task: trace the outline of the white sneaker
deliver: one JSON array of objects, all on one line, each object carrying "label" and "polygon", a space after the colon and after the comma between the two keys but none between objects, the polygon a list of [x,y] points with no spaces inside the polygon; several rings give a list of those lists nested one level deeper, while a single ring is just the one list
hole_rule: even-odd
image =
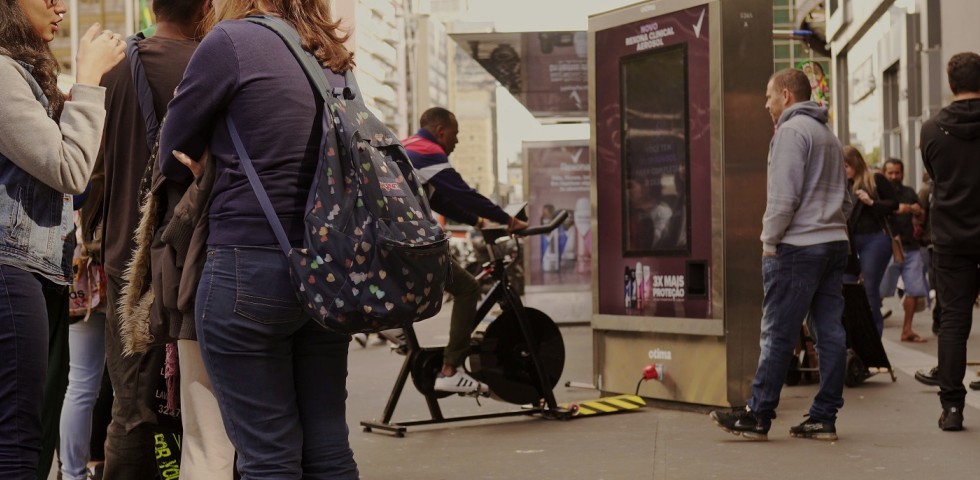
[{"label": "white sneaker", "polygon": [[466,394],[473,393],[478,393],[482,395],[489,395],[489,388],[487,385],[477,381],[461,369],[457,369],[455,373],[451,376],[445,377],[441,372],[437,377],[434,386],[434,390],[437,391]]}]

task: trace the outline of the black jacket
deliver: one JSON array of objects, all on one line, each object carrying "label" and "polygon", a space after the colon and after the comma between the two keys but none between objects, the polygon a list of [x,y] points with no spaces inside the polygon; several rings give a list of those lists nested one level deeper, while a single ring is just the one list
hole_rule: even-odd
[{"label": "black jacket", "polygon": [[950,254],[980,254],[980,99],[955,101],[942,110],[934,117],[924,123],[921,129],[920,144],[921,154],[926,168],[933,181],[933,199],[929,213],[934,251]]}]

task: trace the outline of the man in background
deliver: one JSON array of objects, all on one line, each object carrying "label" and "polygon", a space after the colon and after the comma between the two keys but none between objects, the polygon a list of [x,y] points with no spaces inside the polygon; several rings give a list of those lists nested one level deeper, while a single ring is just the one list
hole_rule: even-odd
[{"label": "man in background", "polygon": [[887,219],[892,234],[899,237],[903,248],[904,258],[903,262],[897,262],[893,259],[886,268],[880,289],[882,299],[895,295],[899,277],[903,279],[904,293],[902,303],[905,316],[900,341],[920,343],[927,341],[912,329],[913,317],[919,302],[924,302],[929,290],[925,275],[926,266],[919,241],[915,236],[915,227],[924,224],[925,212],[919,202],[918,194],[910,187],[903,185],[904,173],[904,166],[901,160],[890,158],[884,162],[884,175],[895,189],[898,208]]},{"label": "man in background", "polygon": [[920,149],[925,167],[933,181],[932,205],[930,210],[933,253],[937,294],[942,310],[939,328],[938,373],[942,411],[937,424],[944,431],[963,430],[963,410],[966,393],[963,383],[966,367],[966,344],[971,331],[974,303],[980,290],[980,55],[971,52],[953,55],[947,65],[948,82],[953,94],[953,102],[924,123],[920,132]]},{"label": "man in background", "polygon": [[[455,221],[481,229],[492,221],[506,226],[508,233],[527,228],[527,223],[508,214],[493,202],[469,186],[450,164],[448,156],[453,152],[458,140],[458,123],[453,113],[441,107],[434,107],[423,112],[420,121],[420,130],[414,136],[402,141],[422,183],[428,192],[430,204],[433,210]],[[472,332],[476,325],[475,315],[481,291],[477,280],[453,259],[452,270],[445,289],[454,296],[449,336],[449,340],[445,348],[443,364],[434,385],[435,391],[469,394],[489,394],[488,386],[475,380],[461,368],[466,358]]]},{"label": "man in background", "polygon": [[751,440],[766,440],[780,399],[780,393],[792,360],[802,324],[808,313],[816,334],[820,384],[806,420],[790,429],[791,436],[831,441],[837,439],[836,423],[837,413],[843,402],[846,350],[846,334],[841,320],[844,308],[843,276],[848,254],[846,220],[851,209],[847,188],[842,147],[827,125],[828,111],[810,100],[810,82],[801,70],[785,69],[775,73],[768,82],[766,107],[776,127],[769,151],[767,179],[767,202],[761,238],[763,245],[762,271],[764,292],[760,358],[747,406],[734,412],[714,411],[709,415],[720,429]]}]

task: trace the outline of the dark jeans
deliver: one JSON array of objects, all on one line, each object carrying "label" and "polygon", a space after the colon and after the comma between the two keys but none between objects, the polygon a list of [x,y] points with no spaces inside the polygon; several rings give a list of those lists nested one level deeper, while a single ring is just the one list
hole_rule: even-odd
[{"label": "dark jeans", "polygon": [[69,381],[69,307],[67,287],[53,284],[45,281],[43,289],[48,319],[48,363],[45,376],[41,415],[42,427],[42,449],[39,456],[37,476],[37,480],[46,480],[60,439],[60,419],[65,396]]},{"label": "dark jeans", "polygon": [[937,293],[942,310],[939,328],[938,365],[938,373],[940,384],[940,398],[943,408],[957,407],[962,411],[965,402],[966,390],[963,384],[967,358],[966,349],[971,330],[974,303],[980,289],[980,255],[953,255],[934,252],[933,259],[937,284]]},{"label": "dark jeans", "polygon": [[468,272],[453,259],[451,263],[451,276],[445,287],[446,291],[453,295],[453,305],[448,342],[444,351],[444,363],[456,367],[462,366],[470,346],[472,333],[476,325],[475,315],[481,292],[480,286],[474,276]]},{"label": "dark jeans", "polygon": [[350,336],[331,333],[312,321],[303,310],[289,276],[286,257],[279,248],[223,247],[209,249],[196,300],[197,333],[204,363],[212,384],[226,430],[238,454],[238,469],[244,480],[308,479],[358,479],[358,472],[349,443],[346,416],[346,396],[347,359]]},{"label": "dark jeans", "polygon": [[[883,318],[881,312],[881,300],[880,287],[885,272],[892,258],[891,239],[883,232],[877,232],[866,234],[854,234],[852,238],[854,243],[853,247],[857,252],[866,293],[875,325],[879,335],[883,334]],[[857,278],[847,278],[847,282],[855,282]]]},{"label": "dark jeans", "polygon": [[0,478],[16,480],[35,480],[42,438],[41,417],[41,405],[47,364],[48,344],[48,318],[46,305],[38,300],[43,298],[43,281],[29,272],[0,264]]},{"label": "dark jeans", "polygon": [[112,419],[106,432],[104,480],[120,480],[153,479],[157,471],[155,460],[153,432],[156,416],[143,399],[142,389],[149,388],[155,389],[155,385],[147,385],[140,382],[140,366],[143,355],[123,356],[118,317],[116,310],[122,284],[121,279],[112,275],[107,275],[106,348],[106,366],[113,389]]},{"label": "dark jeans", "polygon": [[847,260],[848,242],[843,241],[807,246],[777,245],[777,256],[763,256],[763,274],[764,294],[760,344],[761,350],[758,368],[752,387],[752,396],[748,403],[752,413],[767,426],[775,416],[781,392],[800,333],[801,326],[808,313],[814,330],[819,361],[820,386],[809,412],[811,419],[835,423],[838,409],[844,404],[842,394],[844,385],[846,350],[846,334],[842,321],[844,307],[842,276]]}]

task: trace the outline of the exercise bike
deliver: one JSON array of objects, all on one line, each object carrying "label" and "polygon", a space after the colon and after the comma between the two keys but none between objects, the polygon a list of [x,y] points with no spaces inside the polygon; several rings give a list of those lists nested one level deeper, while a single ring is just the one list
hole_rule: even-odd
[{"label": "exercise bike", "polygon": [[[406,356],[380,420],[360,421],[364,431],[371,432],[376,429],[393,433],[402,438],[409,427],[415,426],[513,416],[539,415],[551,419],[569,419],[576,413],[576,406],[564,407],[557,404],[553,391],[564,369],[565,349],[560,329],[546,313],[525,307],[508,278],[507,269],[515,261],[509,256],[497,256],[493,247],[500,241],[507,241],[509,236],[503,227],[482,230],[490,258],[476,278],[491,276],[495,283],[479,304],[473,324],[476,328],[468,355],[471,376],[490,387],[490,397],[505,402],[524,406],[521,410],[445,418],[437,401],[454,393],[434,391],[435,380],[443,364],[443,347],[421,347],[413,326],[404,328],[407,346]],[[415,387],[425,398],[432,419],[401,422],[392,422],[394,411],[410,375]],[[514,232],[525,237],[549,233],[565,221],[568,214],[563,211],[548,224]],[[501,306],[502,313],[494,319],[489,317],[495,305]],[[514,216],[527,219],[524,204]]]}]

